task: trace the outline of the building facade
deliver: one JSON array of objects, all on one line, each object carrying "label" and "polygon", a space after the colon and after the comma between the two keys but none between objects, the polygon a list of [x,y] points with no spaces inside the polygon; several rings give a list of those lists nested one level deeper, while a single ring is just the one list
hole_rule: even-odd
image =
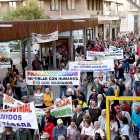
[{"label": "building facade", "polygon": [[[76,18],[83,18],[98,17],[98,21],[99,25],[95,28],[96,32],[96,38],[102,38],[106,40],[114,39],[116,36],[119,31],[120,33],[120,25],[121,21],[119,18],[118,11],[117,0],[41,0],[40,2],[39,0],[40,7],[44,9],[44,14],[49,16],[54,19],[59,18],[65,19]],[[19,6],[24,1],[10,0],[0,0],[0,11],[4,12],[5,11],[7,10],[8,6],[15,8]],[[90,28],[88,28],[86,32],[87,34],[87,39],[94,39],[93,34],[94,36],[94,28],[92,27]]]}]

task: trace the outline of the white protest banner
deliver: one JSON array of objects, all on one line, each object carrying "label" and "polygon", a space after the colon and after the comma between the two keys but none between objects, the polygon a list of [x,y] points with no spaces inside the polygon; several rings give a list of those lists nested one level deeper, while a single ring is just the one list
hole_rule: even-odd
[{"label": "white protest banner", "polygon": [[73,62],[69,62],[69,70],[74,71],[90,72],[97,71],[114,71],[114,60],[112,59],[108,60],[104,60],[96,61],[85,61]]},{"label": "white protest banner", "polygon": [[79,85],[80,73],[81,72],[65,71],[26,71],[26,83],[29,85]]},{"label": "white protest banner", "polygon": [[22,105],[24,105],[24,103],[17,100],[5,94],[3,96],[3,107],[4,109],[16,107]]},{"label": "white protest banner", "polygon": [[104,52],[99,52],[91,51],[87,51],[87,60],[94,60],[94,57],[97,57],[97,60],[110,59],[123,59],[123,50],[118,50],[120,51],[116,51]]},{"label": "white protest banner", "polygon": [[[51,116],[52,115],[57,118],[62,117],[71,117],[72,115],[72,99],[73,98],[69,97],[65,99],[60,101],[60,102],[57,103],[50,107],[49,108],[51,112]],[[41,109],[37,108],[35,109],[36,111],[36,116],[38,117],[42,117],[45,113],[46,107],[45,109]]]},{"label": "white protest banner", "polygon": [[58,31],[56,31],[50,34],[43,35],[34,33],[32,33],[32,40],[33,44],[38,43],[43,43],[53,41],[58,40]]},{"label": "white protest banner", "polygon": [[18,127],[23,128],[38,129],[38,127],[36,115],[35,111],[34,102],[32,102],[27,104],[26,104],[12,108],[6,109],[1,109],[0,112],[0,123],[1,121],[3,125],[9,127]]},{"label": "white protest banner", "polygon": [[[51,113],[54,117],[58,118],[56,117],[67,117],[72,115],[72,99],[73,98],[69,97],[65,99],[60,101],[60,102],[57,103],[52,106],[49,107],[50,111],[51,109]],[[5,107],[7,108],[11,108],[16,107],[22,105],[23,105],[25,104],[21,102],[5,94],[4,93],[3,100],[3,105],[5,109]],[[38,117],[42,117],[45,113],[46,108],[42,109],[35,108],[37,109],[35,109],[36,111],[36,116]]]},{"label": "white protest banner", "polygon": [[0,43],[0,69],[3,68],[11,68],[10,59],[10,48],[8,43]]}]

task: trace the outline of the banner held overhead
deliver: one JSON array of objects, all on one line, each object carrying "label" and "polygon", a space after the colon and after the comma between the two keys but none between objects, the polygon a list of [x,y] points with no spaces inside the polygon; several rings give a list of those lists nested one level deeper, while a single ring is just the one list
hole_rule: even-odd
[{"label": "banner held overhead", "polygon": [[81,72],[65,71],[26,71],[26,83],[29,85],[79,85],[80,73]]},{"label": "banner held overhead", "polygon": [[0,122],[2,122],[3,126],[12,127],[27,128],[34,129],[38,129],[38,127],[36,115],[35,111],[34,102],[32,102],[27,104],[26,104],[12,108],[6,109],[1,109],[0,112]]},{"label": "banner held overhead", "polygon": [[90,72],[97,71],[114,71],[114,60],[112,59],[108,60],[104,60],[96,61],[85,61],[73,62],[69,62],[69,70],[74,71]]},{"label": "banner held overhead", "polygon": [[87,52],[87,60],[94,60],[94,57],[97,57],[97,60],[110,59],[123,59],[123,50],[119,50],[117,51],[103,52],[88,51]]}]

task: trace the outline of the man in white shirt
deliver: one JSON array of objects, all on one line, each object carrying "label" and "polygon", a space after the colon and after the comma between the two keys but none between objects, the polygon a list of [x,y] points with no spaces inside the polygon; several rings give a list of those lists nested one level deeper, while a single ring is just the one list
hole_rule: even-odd
[{"label": "man in white shirt", "polygon": [[103,85],[105,85],[106,81],[104,79],[103,81],[103,76],[101,74],[99,77],[99,83]]},{"label": "man in white shirt", "polygon": [[135,74],[134,75],[134,86],[135,92],[137,95],[137,91],[140,90],[140,76],[139,69],[137,69]]}]

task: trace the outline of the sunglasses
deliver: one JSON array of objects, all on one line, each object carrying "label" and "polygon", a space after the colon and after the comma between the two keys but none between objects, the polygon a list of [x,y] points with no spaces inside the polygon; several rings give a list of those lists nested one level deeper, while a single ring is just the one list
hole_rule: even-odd
[{"label": "sunglasses", "polygon": [[49,112],[44,112],[47,113],[51,113]]},{"label": "sunglasses", "polygon": [[95,91],[94,91],[92,92],[97,92]]},{"label": "sunglasses", "polygon": [[104,78],[102,77],[101,77],[99,78]]}]

